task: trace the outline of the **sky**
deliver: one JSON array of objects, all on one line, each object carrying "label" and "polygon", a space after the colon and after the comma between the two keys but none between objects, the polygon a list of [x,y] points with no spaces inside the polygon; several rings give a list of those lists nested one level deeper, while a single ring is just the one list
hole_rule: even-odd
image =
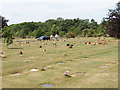
[{"label": "sky", "polygon": [[30,21],[39,22],[43,22],[49,19],[55,19],[59,17],[61,17],[65,19],[72,19],[76,18],[85,19],[89,19],[89,20],[93,19],[99,23],[101,22],[103,17],[107,17],[107,15],[109,11],[109,9],[114,9],[116,7],[116,3],[120,1],[118,0],[0,0],[0,14],[6,18],[6,19],[10,19],[9,20],[8,24],[15,24],[25,22],[32,22]]}]

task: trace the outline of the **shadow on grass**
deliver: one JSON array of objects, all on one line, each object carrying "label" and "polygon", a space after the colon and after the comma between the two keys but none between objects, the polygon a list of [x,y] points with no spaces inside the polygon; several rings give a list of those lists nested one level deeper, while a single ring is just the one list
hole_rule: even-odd
[{"label": "shadow on grass", "polygon": [[24,49],[22,48],[7,48],[10,49]]}]

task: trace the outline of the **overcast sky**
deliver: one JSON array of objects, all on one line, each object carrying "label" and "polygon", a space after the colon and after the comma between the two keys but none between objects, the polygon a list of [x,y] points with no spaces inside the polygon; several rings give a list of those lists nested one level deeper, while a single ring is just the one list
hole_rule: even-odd
[{"label": "overcast sky", "polygon": [[28,22],[33,21],[35,22],[42,21],[42,22],[49,19],[55,19],[59,17],[61,17],[65,19],[71,19],[75,18],[86,19],[92,19],[92,18],[99,23],[100,23],[103,17],[107,17],[108,10],[110,9],[114,9],[116,7],[116,3],[120,0],[0,0],[0,12],[2,16],[6,17],[6,19],[9,19],[9,24],[14,24],[24,22]]}]

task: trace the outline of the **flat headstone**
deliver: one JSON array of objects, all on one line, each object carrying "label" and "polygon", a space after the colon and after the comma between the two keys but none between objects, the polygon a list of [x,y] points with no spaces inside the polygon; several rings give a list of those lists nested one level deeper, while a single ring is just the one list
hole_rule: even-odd
[{"label": "flat headstone", "polygon": [[99,66],[102,67],[109,67],[107,66]]},{"label": "flat headstone", "polygon": [[43,84],[39,86],[46,87],[53,87],[55,85],[49,84]]},{"label": "flat headstone", "polygon": [[29,71],[40,71],[37,69],[32,69]]},{"label": "flat headstone", "polygon": [[59,64],[64,64],[64,62],[58,62],[60,63],[56,63]]},{"label": "flat headstone", "polygon": [[77,74],[83,74],[85,73],[79,72],[74,73]]},{"label": "flat headstone", "polygon": [[18,76],[23,74],[20,73],[16,73],[11,75],[9,76]]}]

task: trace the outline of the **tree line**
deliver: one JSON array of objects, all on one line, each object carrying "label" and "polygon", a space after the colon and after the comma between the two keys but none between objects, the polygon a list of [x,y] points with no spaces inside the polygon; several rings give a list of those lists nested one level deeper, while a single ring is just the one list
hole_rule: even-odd
[{"label": "tree line", "polygon": [[3,31],[10,31],[13,35],[15,37],[36,37],[36,38],[41,36],[46,35],[48,36],[57,34],[62,37],[65,36],[66,36],[71,33],[72,34],[74,35],[72,36],[78,36],[83,37],[87,36],[88,37],[105,36],[107,35],[107,30],[105,26],[103,25],[106,23],[103,19],[103,22],[100,24],[99,24],[93,19],[92,18],[89,22],[89,19],[78,19],[80,18],[74,19],[64,19],[60,17],[56,19],[51,19],[47,20],[44,22],[25,22],[18,24],[14,24],[4,27]]}]

